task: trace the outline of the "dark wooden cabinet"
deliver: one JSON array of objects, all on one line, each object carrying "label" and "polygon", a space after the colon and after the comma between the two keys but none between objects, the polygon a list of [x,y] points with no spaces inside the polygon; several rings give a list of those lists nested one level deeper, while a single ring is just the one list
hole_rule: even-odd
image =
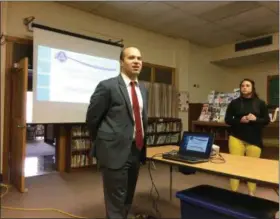
[{"label": "dark wooden cabinet", "polygon": [[192,121],[194,121],[198,120],[199,117],[202,109],[203,104],[201,103],[189,103],[188,120],[188,130],[191,131],[192,129]]}]

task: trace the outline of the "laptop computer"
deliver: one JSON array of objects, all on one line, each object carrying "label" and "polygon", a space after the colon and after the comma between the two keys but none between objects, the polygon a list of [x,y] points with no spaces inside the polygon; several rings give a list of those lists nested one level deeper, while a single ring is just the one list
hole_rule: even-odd
[{"label": "laptop computer", "polygon": [[183,132],[183,134],[179,147],[179,151],[173,151],[165,153],[161,156],[165,159],[168,159],[182,162],[191,163],[197,163],[208,162],[211,155],[212,146],[214,141],[214,134],[212,133],[188,132]]}]

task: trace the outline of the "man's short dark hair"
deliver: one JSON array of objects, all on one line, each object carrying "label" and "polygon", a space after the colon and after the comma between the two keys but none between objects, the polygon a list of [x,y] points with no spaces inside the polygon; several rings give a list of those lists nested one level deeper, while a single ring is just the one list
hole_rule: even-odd
[{"label": "man's short dark hair", "polygon": [[124,59],[124,54],[126,47],[124,47],[121,51],[120,56],[120,60],[123,61]]},{"label": "man's short dark hair", "polygon": [[130,46],[128,47],[124,47],[121,51],[120,56],[120,60],[123,61],[125,56],[125,50],[129,48],[135,48],[137,47]]}]

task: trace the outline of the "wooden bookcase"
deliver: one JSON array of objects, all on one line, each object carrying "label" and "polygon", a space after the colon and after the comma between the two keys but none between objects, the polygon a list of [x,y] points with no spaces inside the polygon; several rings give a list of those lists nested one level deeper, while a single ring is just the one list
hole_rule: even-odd
[{"label": "wooden bookcase", "polygon": [[[73,124],[69,124],[59,125],[64,131],[64,140],[63,142],[65,150],[65,171],[70,172],[74,170],[78,170],[86,168],[93,167],[97,164],[95,159],[89,156],[90,149],[92,145],[88,130],[85,123],[77,123]],[[151,139],[147,147],[152,147],[160,145],[178,144],[180,140],[181,136],[182,123],[181,119],[175,118],[148,118],[148,138]]]},{"label": "wooden bookcase", "polygon": [[180,141],[181,137],[182,127],[182,122],[180,118],[149,118],[148,122],[147,141],[147,146],[149,147],[153,147],[161,145],[178,145]]},{"label": "wooden bookcase", "polygon": [[199,117],[202,109],[203,103],[189,103],[188,118],[188,130],[191,131],[192,129],[192,122],[198,120]]},{"label": "wooden bookcase", "polygon": [[80,168],[84,168],[91,167],[96,164],[96,160],[93,158],[89,156],[90,149],[92,145],[92,144],[86,124],[75,124],[68,128],[70,132],[68,136],[69,140],[69,144],[67,148],[67,152],[66,167],[67,172],[70,172],[70,170]]}]

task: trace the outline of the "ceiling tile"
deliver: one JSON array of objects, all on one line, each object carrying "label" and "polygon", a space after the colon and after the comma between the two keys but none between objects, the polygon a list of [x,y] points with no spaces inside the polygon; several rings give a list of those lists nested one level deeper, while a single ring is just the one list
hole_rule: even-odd
[{"label": "ceiling tile", "polygon": [[142,5],[141,6],[141,7],[133,11],[133,14],[136,14],[142,16],[157,16],[159,14],[165,13],[172,10],[173,8],[170,6],[162,2],[147,2],[146,4]]},{"label": "ceiling tile", "polygon": [[184,36],[193,37],[208,37],[208,34],[210,34],[214,33],[218,31],[222,31],[222,30],[219,26],[212,23],[208,23],[208,24],[202,26],[190,28],[185,34],[184,32]]},{"label": "ceiling tile", "polygon": [[171,5],[184,11],[190,12],[191,14],[198,15],[225,5],[229,4],[231,2],[229,1],[208,1],[210,2],[204,1],[175,1],[173,2],[166,2],[166,3]]},{"label": "ceiling tile", "polygon": [[270,16],[274,16],[275,14],[268,9],[264,7],[260,7],[260,8],[253,9],[239,14],[238,15],[223,19],[214,22],[222,27],[224,27],[229,28],[234,26],[246,24],[246,23],[251,22],[257,19],[265,19],[265,18]]},{"label": "ceiling tile", "polygon": [[92,12],[90,11],[94,10],[99,7],[103,4],[104,4],[104,2],[96,1],[91,2],[89,1],[78,1],[80,2],[74,1],[59,1],[60,4],[62,4],[73,7],[89,12]]},{"label": "ceiling tile", "polygon": [[101,16],[107,18],[119,21],[122,21],[121,17],[124,12],[123,12],[116,10],[115,10],[111,8],[103,7],[107,9],[105,10],[96,10],[92,11],[93,14]]},{"label": "ceiling tile", "polygon": [[175,9],[170,6],[166,4],[159,2],[148,2],[135,9],[136,10],[131,10],[128,12],[123,16],[124,20],[124,23],[127,23],[135,25],[139,27],[144,26],[146,27],[151,26],[155,26],[155,22],[153,22],[153,21],[159,17],[165,16],[173,11]]},{"label": "ceiling tile", "polygon": [[266,28],[266,32],[269,33],[279,33],[279,25],[276,25]]},{"label": "ceiling tile", "polygon": [[163,25],[159,25],[154,28],[154,30],[170,35],[175,36],[176,34],[179,38],[180,37],[189,32],[194,32],[199,29],[204,28],[208,30],[212,27],[212,31],[213,29],[213,28],[211,24],[202,20],[199,19],[194,16],[188,15],[184,15],[185,17],[181,19],[177,19],[176,21],[172,22],[167,22]]},{"label": "ceiling tile", "polygon": [[173,10],[169,11],[166,13],[155,16],[151,19],[148,17],[147,17],[143,19],[138,19],[136,22],[136,23],[149,28],[150,29],[157,30],[162,29],[164,28],[165,30],[167,26],[169,27],[170,25],[175,26],[181,21],[185,19],[186,19],[187,16],[181,11],[177,9],[171,9]]},{"label": "ceiling tile", "polygon": [[148,3],[144,1],[131,1],[133,2],[125,1],[111,1],[107,2],[107,0],[102,6],[97,9],[101,10],[112,9],[120,11],[124,11],[135,10],[144,5]]},{"label": "ceiling tile", "polygon": [[187,14],[186,12],[183,12],[179,10],[174,9],[172,12],[173,13],[177,13],[176,17],[175,15],[173,16],[177,18],[175,20],[175,18],[171,20],[167,19],[169,18],[169,14],[167,14],[163,15],[167,18],[165,23],[157,28],[161,29],[166,29],[167,27],[171,30],[178,29],[178,28],[182,30],[192,28],[197,28],[203,26],[205,26],[209,24],[209,22],[203,20],[195,16]]},{"label": "ceiling tile", "polygon": [[244,40],[248,38],[245,36],[239,35],[235,37],[230,36],[228,35],[220,34],[214,35],[216,34],[208,36],[208,39],[200,39],[202,43],[203,42],[207,45],[211,47],[215,47],[227,44],[231,44],[235,43],[240,40]]},{"label": "ceiling tile", "polygon": [[256,2],[252,1],[247,1],[241,2],[243,1],[238,1],[236,2],[231,2],[228,4],[217,8],[208,12],[206,12],[200,15],[200,17],[209,21],[216,21],[225,18],[237,15],[246,11],[251,10],[258,7],[262,7]]},{"label": "ceiling tile", "polygon": [[248,37],[249,38],[253,38],[263,36],[271,33],[272,32],[268,32],[267,29],[261,29],[257,28],[259,29],[252,29],[249,31],[244,30],[242,33],[244,35]]},{"label": "ceiling tile", "polygon": [[199,27],[204,25],[208,25],[210,23],[196,16],[192,15],[186,15],[186,17],[183,21],[182,19],[182,27]]},{"label": "ceiling tile", "polygon": [[263,1],[259,2],[259,3],[271,10],[277,13],[278,15],[279,13],[279,1]]},{"label": "ceiling tile", "polygon": [[[251,38],[254,37],[256,37],[272,33],[274,32],[271,26],[265,26],[262,28],[261,28],[258,26],[244,26],[241,30],[241,28],[238,30],[235,29],[235,31],[237,31],[241,34]],[[276,26],[275,29],[277,29]]]},{"label": "ceiling tile", "polygon": [[115,2],[107,2],[103,4],[91,12],[97,15],[105,17],[111,19],[121,22],[129,24],[134,24],[132,21],[132,20],[127,19],[128,15],[132,14],[132,10],[134,10],[137,8],[138,8],[147,3],[148,2],[141,2],[137,1],[133,2],[117,2],[113,1]]},{"label": "ceiling tile", "polygon": [[244,25],[237,25],[231,28],[233,30],[240,33],[250,37],[260,35],[267,34],[271,33],[273,26],[275,29],[279,27],[279,20],[278,16],[274,14],[274,15],[263,18],[255,17],[255,19],[251,22],[244,23]]},{"label": "ceiling tile", "polygon": [[182,37],[185,38],[189,39],[189,40],[197,43],[199,42],[212,47],[212,46],[216,46],[231,43],[233,43],[239,40],[243,40],[247,38],[246,36],[236,33],[229,31],[219,29],[215,30],[217,31],[209,30],[206,31],[201,34],[198,33],[200,32],[194,33],[196,34],[192,33],[186,34],[186,35]]},{"label": "ceiling tile", "polygon": [[250,37],[267,33],[271,33],[279,31],[279,19],[275,12],[276,4],[272,2],[265,3],[263,2],[236,2],[228,1],[202,2],[196,1],[180,2],[138,1],[134,2],[122,1],[84,2],[69,2],[58,2],[85,11],[90,12],[94,14],[144,29],[150,30],[168,36],[184,38],[204,46],[219,46],[228,43],[232,43]]}]

